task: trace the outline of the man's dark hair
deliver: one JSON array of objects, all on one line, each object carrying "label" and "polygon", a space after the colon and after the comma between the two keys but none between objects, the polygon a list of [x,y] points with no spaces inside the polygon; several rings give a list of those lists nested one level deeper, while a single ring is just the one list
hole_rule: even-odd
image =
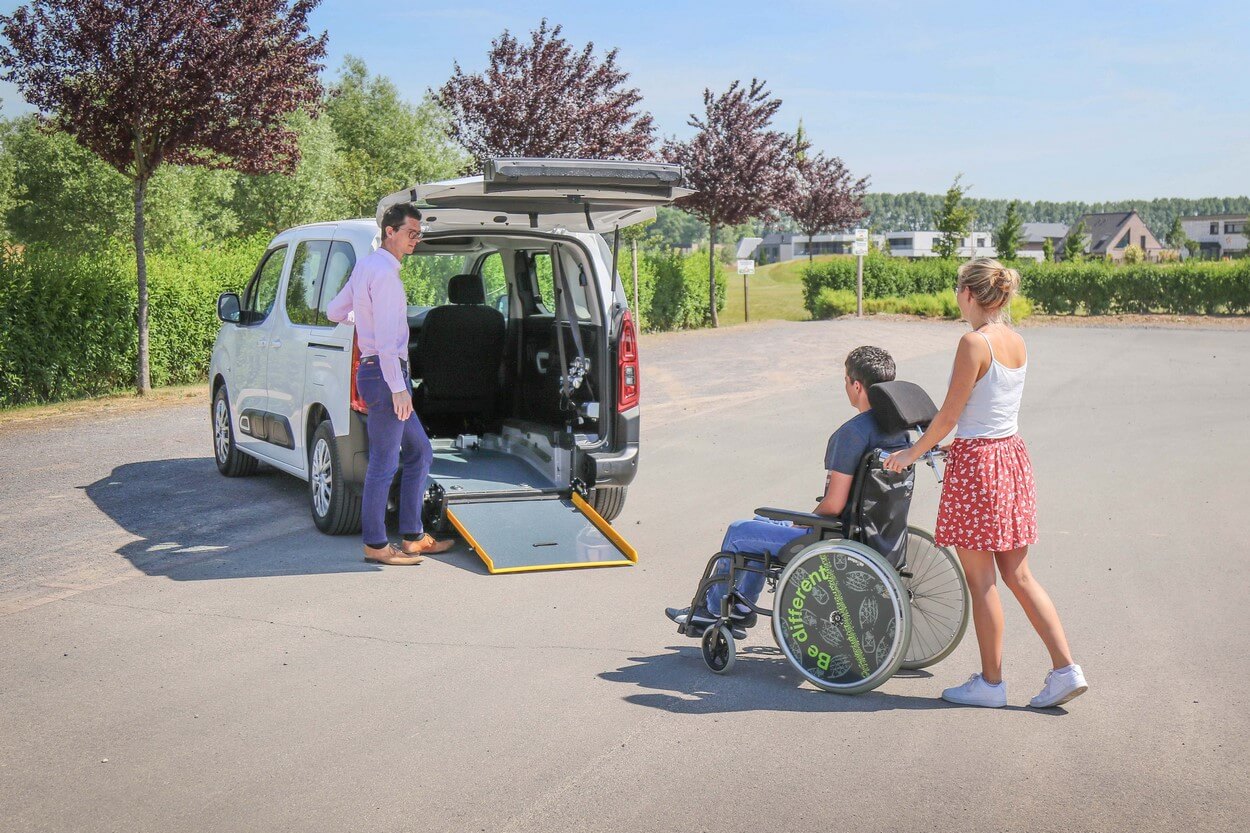
[{"label": "man's dark hair", "polygon": [[845,361],[846,375],[853,381],[858,381],[866,388],[878,383],[895,380],[896,369],[895,362],[888,352],[881,348],[870,346],[862,346],[850,351]]},{"label": "man's dark hair", "polygon": [[402,227],[406,220],[410,218],[419,222],[422,218],[420,211],[410,203],[398,203],[387,208],[382,217],[381,228],[385,240],[385,229],[390,228],[398,230]]}]

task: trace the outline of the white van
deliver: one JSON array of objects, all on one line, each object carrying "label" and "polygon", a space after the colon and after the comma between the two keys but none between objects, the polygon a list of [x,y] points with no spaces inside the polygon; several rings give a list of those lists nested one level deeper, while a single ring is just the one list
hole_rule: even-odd
[{"label": "white van", "polygon": [[686,194],[678,166],[654,163],[573,160],[501,159],[488,162],[484,175],[417,186],[381,199],[376,219],[306,225],[280,233],[270,244],[242,294],[225,293],[218,300],[219,330],[210,365],[213,442],[218,469],[228,477],[251,474],[260,461],[307,480],[314,524],[329,535],[359,531],[360,495],[367,459],[366,408],[353,391],[357,352],[352,325],[329,322],[324,311],[361,257],[378,248],[380,215],[391,205],[408,201],[421,208],[426,235],[400,271],[409,295],[410,356],[415,409],[430,435],[435,451],[425,509],[433,529],[455,527],[494,572],[628,562],[631,551],[606,524],[620,512],[638,463],[640,382],[636,332],[616,266],[615,230],[652,218],[656,207]]}]

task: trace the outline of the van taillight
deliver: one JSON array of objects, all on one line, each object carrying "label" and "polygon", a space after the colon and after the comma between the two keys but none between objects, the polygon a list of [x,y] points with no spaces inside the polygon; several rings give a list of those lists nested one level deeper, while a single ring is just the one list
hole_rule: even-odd
[{"label": "van taillight", "polygon": [[621,335],[618,352],[618,396],[617,401],[618,411],[624,411],[638,405],[640,396],[640,386],[639,365],[636,333],[630,312],[628,310],[623,314]]},{"label": "van taillight", "polygon": [[368,408],[366,403],[360,395],[357,389],[356,376],[361,357],[358,345],[353,334],[352,354],[350,378],[350,399],[351,409],[359,413],[364,414],[368,414]]}]

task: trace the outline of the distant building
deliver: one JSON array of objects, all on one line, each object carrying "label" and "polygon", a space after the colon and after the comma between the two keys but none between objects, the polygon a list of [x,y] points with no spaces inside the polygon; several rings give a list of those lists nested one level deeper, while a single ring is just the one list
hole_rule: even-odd
[{"label": "distant building", "polygon": [[1060,251],[1063,239],[1066,237],[1069,227],[1062,223],[1052,223],[1033,222],[1021,224],[1020,239],[1020,244],[1017,250],[1017,258],[1028,258],[1041,262],[1044,258],[1044,246],[1046,239],[1050,240],[1055,251]]},{"label": "distant building", "polygon": [[[768,233],[757,250],[761,263],[771,263],[808,257],[808,236],[800,232]],[[814,235],[811,240],[811,252],[813,256],[832,254],[851,254],[854,235],[850,232],[836,232]],[[870,240],[880,247],[884,238],[880,235],[870,235]]]},{"label": "distant building", "polygon": [[1189,238],[1199,244],[1201,257],[1215,259],[1226,257],[1238,257],[1246,255],[1248,246],[1247,227],[1247,214],[1214,214],[1182,218],[1182,227]]},{"label": "distant building", "polygon": [[[929,230],[915,231],[891,232],[884,235],[890,254],[900,257],[917,258],[937,257],[933,246],[942,236],[941,232]],[[957,257],[992,257],[996,254],[990,232],[975,232],[964,238],[957,253]]]},{"label": "distant building", "polygon": [[1085,254],[1101,258],[1109,255],[1114,261],[1123,259],[1125,249],[1130,245],[1136,245],[1142,249],[1147,260],[1157,260],[1166,247],[1160,243],[1135,210],[1125,212],[1086,214],[1070,227],[1069,234],[1084,221],[1086,239]]}]

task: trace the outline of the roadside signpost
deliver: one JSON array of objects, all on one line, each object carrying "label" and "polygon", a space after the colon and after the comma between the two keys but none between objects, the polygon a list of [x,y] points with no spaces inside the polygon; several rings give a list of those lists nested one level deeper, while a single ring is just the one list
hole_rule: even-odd
[{"label": "roadside signpost", "polygon": [[755,268],[755,263],[751,256],[762,241],[762,238],[754,237],[747,237],[740,241],[737,251],[737,273],[743,276],[744,302],[744,321],[749,321],[749,303],[748,276],[754,274]]},{"label": "roadside signpost", "polygon": [[856,228],[854,232],[854,239],[851,252],[857,257],[857,317],[862,318],[863,314],[863,259],[868,250],[868,229]]}]

